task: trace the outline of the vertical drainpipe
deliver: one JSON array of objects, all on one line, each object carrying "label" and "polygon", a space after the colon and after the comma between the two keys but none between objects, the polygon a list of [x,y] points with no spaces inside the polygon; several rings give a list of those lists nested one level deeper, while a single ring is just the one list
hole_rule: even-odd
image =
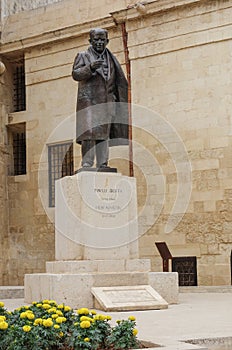
[{"label": "vertical drainpipe", "polygon": [[128,122],[128,128],[129,148],[129,176],[132,177],[134,176],[133,159],[133,155],[132,134],[132,121],[131,94],[131,63],[129,58],[128,41],[128,34],[126,30],[126,23],[122,21],[121,25],[122,35],[124,50],[126,69],[128,85],[128,117],[129,115]]}]

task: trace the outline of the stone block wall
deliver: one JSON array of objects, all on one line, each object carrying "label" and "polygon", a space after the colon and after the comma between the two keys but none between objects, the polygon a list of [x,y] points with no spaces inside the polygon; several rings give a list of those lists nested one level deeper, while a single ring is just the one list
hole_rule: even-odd
[{"label": "stone block wall", "polygon": [[1,0],[2,16],[5,17],[12,15],[19,12],[26,11],[34,9],[41,7],[44,7],[50,4],[53,4],[64,0],[35,0],[31,1],[25,0]]},{"label": "stone block wall", "polygon": [[[73,62],[77,52],[88,46],[89,28],[84,34],[68,40],[60,41],[53,45],[48,42],[42,46],[30,48],[24,51],[26,79],[26,98],[27,102],[26,111],[9,113],[9,127],[22,122],[26,122],[27,166],[27,174],[16,176],[8,176],[8,190],[10,210],[9,215],[9,248],[8,252],[9,258],[8,268],[10,272],[8,276],[7,285],[23,284],[24,273],[41,272],[45,271],[45,262],[54,260],[54,208],[48,208],[48,167],[47,146],[50,144],[74,140],[77,83],[72,80],[71,73]],[[111,19],[109,31],[111,39],[110,46],[114,46],[114,50],[121,61],[124,57],[122,50],[121,34],[120,29],[114,27]],[[56,8],[49,18],[49,27],[56,24]],[[80,147],[76,145],[75,150],[76,167],[79,166],[80,154]],[[27,13],[15,14],[25,23],[30,20]],[[18,36],[12,37],[10,33],[3,38],[7,47],[8,40],[15,40]],[[15,18],[8,18],[15,29],[18,24]],[[40,21],[40,11],[38,8],[38,17],[33,18],[34,24],[38,19],[38,25],[42,25]],[[127,174],[128,170],[124,171],[124,164],[117,164],[118,168]],[[29,26],[28,36],[31,30],[36,32],[38,28]],[[72,120],[69,128],[65,124],[70,117]],[[93,15],[91,6],[89,5],[88,12]],[[10,26],[5,29],[5,35]],[[8,52],[5,56],[10,59]],[[21,49],[17,53],[21,55]],[[23,32],[18,33],[23,36]],[[71,16],[71,8],[69,10]]]},{"label": "stone block wall", "polygon": [[7,118],[8,105],[7,82],[7,78],[4,72],[0,77],[0,285],[7,284],[8,266],[8,258],[9,246],[8,235],[9,213],[8,190],[7,181],[8,159],[8,152],[6,144],[7,142],[6,130]]},{"label": "stone block wall", "polygon": [[[44,271],[45,262],[54,258],[54,209],[45,207],[47,182],[41,180],[41,169],[47,173],[46,148],[48,144],[74,139],[74,119],[77,85],[71,78],[72,63],[77,52],[87,47],[88,32],[91,27],[103,26],[109,30],[109,48],[114,52],[125,69],[125,63],[120,22],[125,20],[128,33],[128,45],[132,71],[132,96],[135,107],[133,118],[139,120],[139,126],[133,129],[135,170],[138,192],[140,240],[140,257],[151,258],[153,271],[162,271],[162,261],[155,247],[155,241],[165,241],[174,256],[197,256],[198,268],[198,283],[202,285],[221,285],[230,284],[230,255],[232,247],[232,225],[231,208],[232,198],[231,127],[231,50],[232,46],[231,17],[232,0],[222,1],[210,1],[180,0],[177,7],[171,1],[148,1],[145,5],[147,13],[142,15],[132,6],[132,2],[121,0],[116,1],[101,0],[101,5],[95,1],[78,1],[80,11],[76,11],[77,1],[65,0],[51,6],[45,12],[40,9],[34,10],[33,18],[29,12],[22,12],[9,17],[3,27],[1,52],[5,58],[24,52],[26,76],[27,111],[10,114],[9,124],[26,122],[27,146],[27,175],[8,178],[9,214],[9,264],[8,284],[22,284],[24,273]],[[127,150],[121,149],[122,161],[113,159],[111,164],[124,174],[128,174]],[[76,168],[80,158],[80,148],[75,146]],[[111,154],[113,158],[119,154],[112,150]],[[165,232],[169,221],[169,233]],[[176,204],[176,212],[171,211]],[[189,173],[183,167],[189,167]]]},{"label": "stone block wall", "polygon": [[[176,168],[176,159],[183,157],[170,135],[161,145],[159,136],[149,141],[145,133],[142,142],[151,151],[162,169],[165,184],[163,192],[164,204],[161,214],[156,222],[140,240],[141,255],[152,259],[154,270],[162,269],[160,257],[154,246],[154,241],[166,241],[174,256],[197,256],[198,268],[198,283],[204,285],[213,285],[230,284],[231,275],[230,258],[232,246],[232,225],[231,206],[232,200],[231,155],[232,147],[230,110],[231,72],[232,64],[231,58],[232,38],[230,29],[232,24],[230,15],[232,2],[205,2],[179,8],[134,20],[128,22],[130,56],[132,63],[132,82],[133,102],[147,106],[161,116],[162,120],[173,125],[186,150],[191,167],[192,185],[191,196],[187,210],[176,214],[184,217],[170,233],[164,233],[166,224],[172,208],[176,202],[178,188],[183,185],[178,179],[178,172]],[[167,150],[171,143],[172,150],[176,148],[176,158]],[[144,225],[149,220],[146,214],[143,218]],[[159,187],[158,176],[155,183]]]}]

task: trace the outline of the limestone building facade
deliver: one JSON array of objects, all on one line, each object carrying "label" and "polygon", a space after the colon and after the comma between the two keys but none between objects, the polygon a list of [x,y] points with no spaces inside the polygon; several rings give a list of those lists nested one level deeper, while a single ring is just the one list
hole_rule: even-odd
[{"label": "limestone building facade", "polygon": [[[166,242],[174,258],[173,263],[183,268],[184,264],[194,264],[198,285],[231,285],[232,213],[232,107],[231,103],[232,79],[232,0],[147,0],[136,3],[131,0],[85,0],[35,1],[32,9],[26,1],[13,1],[1,0],[1,36],[0,57],[6,68],[5,72],[0,76],[0,236],[0,284],[7,285],[23,284],[24,273],[44,272],[46,261],[54,260],[54,184],[56,178],[70,174],[79,166],[80,150],[74,141],[75,110],[77,85],[71,78],[72,65],[76,53],[85,49],[88,44],[88,31],[94,27],[103,27],[109,31],[109,48],[116,54],[126,73],[130,64],[132,103],[134,173],[137,180],[140,237],[139,241],[140,257],[151,258],[153,271],[162,271],[162,261],[154,242]],[[128,149],[124,147],[111,153],[111,164],[125,175],[129,174]],[[128,49],[129,62],[125,57]]]}]

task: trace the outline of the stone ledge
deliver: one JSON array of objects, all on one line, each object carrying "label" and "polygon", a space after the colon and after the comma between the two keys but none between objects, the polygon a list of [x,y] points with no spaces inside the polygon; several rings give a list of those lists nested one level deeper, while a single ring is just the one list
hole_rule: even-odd
[{"label": "stone ledge", "polygon": [[0,286],[0,299],[17,299],[24,298],[24,287],[22,286]]},{"label": "stone ledge", "polygon": [[90,307],[94,307],[94,301],[91,292],[91,287],[123,286],[149,285],[153,288],[170,304],[178,303],[178,294],[179,290],[178,283],[178,274],[175,272],[166,273],[160,272],[124,272],[104,273],[99,273],[59,274],[50,273],[30,274],[25,275],[25,301],[29,303],[35,300],[50,299],[54,299],[61,303],[65,302],[69,304],[73,307],[83,307],[83,305]]},{"label": "stone ledge", "polygon": [[138,272],[133,273],[129,272],[125,272],[123,273],[92,273],[70,274],[45,274],[47,273],[29,274],[25,274],[25,302],[30,303],[35,300],[52,299],[56,300],[59,303],[64,303],[69,304],[72,308],[76,308],[85,306],[90,308],[94,308],[94,301],[91,292],[91,287],[118,286],[123,285],[127,286],[142,285],[148,284],[148,273]]},{"label": "stone ledge", "polygon": [[182,293],[232,293],[232,286],[228,286],[224,285],[225,286],[197,286],[183,287],[179,287],[179,292]]},{"label": "stone ledge", "polygon": [[71,273],[76,274],[74,273],[103,272],[149,272],[151,269],[151,264],[149,259],[122,259],[118,260],[91,260],[67,261],[55,261],[46,263],[46,271],[49,273],[62,273],[66,274],[67,273]]},{"label": "stone ledge", "polygon": [[178,273],[176,272],[150,272],[148,275],[149,280],[148,284],[152,287],[170,304],[174,304],[178,303],[179,288],[178,281]]}]

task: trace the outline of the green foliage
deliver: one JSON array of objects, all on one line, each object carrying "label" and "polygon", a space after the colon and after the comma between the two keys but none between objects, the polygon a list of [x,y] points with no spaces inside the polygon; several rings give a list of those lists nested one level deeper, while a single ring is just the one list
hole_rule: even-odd
[{"label": "green foliage", "polygon": [[136,336],[137,332],[135,328],[135,319],[132,315],[126,320],[118,321],[116,327],[111,327],[110,323],[111,317],[106,315],[98,314],[93,310],[89,310],[86,308],[81,308],[75,312],[72,308],[63,304],[58,305],[54,300],[44,300],[40,302],[34,302],[29,306],[23,306],[9,313],[4,307],[4,303],[0,302],[0,338],[1,350],[82,350],[125,349],[134,348],[139,346]]},{"label": "green foliage", "polygon": [[115,350],[116,349],[123,349],[136,348],[140,348],[139,343],[136,337],[137,333],[137,329],[135,329],[135,319],[131,317],[132,318],[127,320],[117,321],[118,324],[113,328],[111,334],[108,339],[109,343],[114,345]]}]

